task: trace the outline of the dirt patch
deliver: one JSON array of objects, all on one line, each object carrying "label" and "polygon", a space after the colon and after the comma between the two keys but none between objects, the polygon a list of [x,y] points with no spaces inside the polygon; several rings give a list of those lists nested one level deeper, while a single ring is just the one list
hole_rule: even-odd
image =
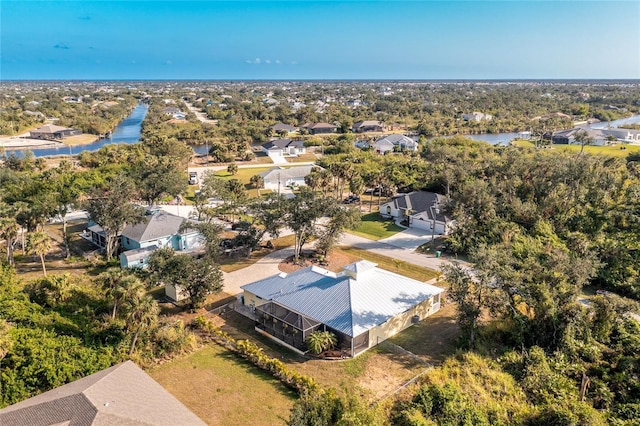
[{"label": "dirt patch", "polygon": [[288,258],[279,265],[279,269],[284,272],[289,273],[309,266],[316,265],[334,272],[342,271],[343,267],[360,259],[359,257],[348,254],[342,251],[334,250],[321,262],[313,252],[304,252],[299,262],[295,263],[292,257]]}]

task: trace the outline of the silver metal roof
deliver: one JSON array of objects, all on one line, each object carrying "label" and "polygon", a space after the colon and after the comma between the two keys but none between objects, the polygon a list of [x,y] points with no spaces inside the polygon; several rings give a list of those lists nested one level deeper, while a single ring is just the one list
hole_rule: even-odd
[{"label": "silver metal roof", "polygon": [[345,267],[346,271],[337,274],[321,268],[313,266],[288,274],[282,273],[241,287],[263,299],[272,301],[326,325],[351,337],[357,336],[445,290],[444,289],[380,269],[370,262],[360,261]]}]

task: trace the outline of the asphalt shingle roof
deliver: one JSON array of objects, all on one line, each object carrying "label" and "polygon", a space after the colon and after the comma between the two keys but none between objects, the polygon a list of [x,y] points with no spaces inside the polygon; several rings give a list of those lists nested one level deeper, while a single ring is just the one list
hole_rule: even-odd
[{"label": "asphalt shingle roof", "polygon": [[279,274],[241,287],[263,299],[272,301],[332,328],[351,337],[357,336],[443,291],[444,289],[377,268],[375,264],[365,261],[360,261],[345,267],[345,271],[338,274],[313,266],[288,274]]},{"label": "asphalt shingle roof", "polygon": [[151,241],[160,238],[178,234],[180,227],[185,219],[181,217],[162,211],[160,211],[147,216],[144,222],[132,225],[127,225],[121,235],[137,242]]},{"label": "asphalt shingle roof", "polygon": [[131,361],[123,363],[70,383],[0,410],[0,426],[37,426],[60,425],[78,426],[91,425],[165,425],[169,426],[180,425],[205,425],[200,419]]},{"label": "asphalt shingle roof", "polygon": [[431,208],[438,202],[441,206],[440,210],[436,215],[436,221],[444,222],[448,220],[442,212],[442,204],[444,203],[445,197],[439,194],[425,191],[415,191],[410,193],[397,195],[390,201],[395,204],[397,209],[402,209],[411,210],[417,213],[420,212],[426,212],[429,220],[433,220],[433,213]]}]

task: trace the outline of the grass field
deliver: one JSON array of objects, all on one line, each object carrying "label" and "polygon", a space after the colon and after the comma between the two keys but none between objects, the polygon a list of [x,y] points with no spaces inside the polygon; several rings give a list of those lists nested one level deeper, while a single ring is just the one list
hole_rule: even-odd
[{"label": "grass field", "polygon": [[82,145],[89,144],[98,140],[99,138],[98,136],[90,134],[80,134],[82,135],[71,136],[64,139],[63,142],[64,144],[73,146],[78,145]]},{"label": "grass field", "polygon": [[421,281],[426,281],[437,277],[436,271],[406,262],[371,252],[366,250],[353,247],[340,247],[333,250],[342,252],[346,254],[377,263],[380,268],[414,279]]},{"label": "grass field", "polygon": [[212,344],[186,357],[174,360],[153,369],[147,372],[168,391],[209,425],[284,425],[297,395],[281,384],[269,374],[255,367],[222,347]]},{"label": "grass field", "polygon": [[[640,153],[640,145],[623,145],[601,146],[596,146],[588,145],[584,147],[584,153],[602,155],[608,155],[618,157],[625,157],[632,153]],[[581,149],[581,145],[561,145],[553,144],[550,149],[559,152],[579,153]],[[519,140],[512,143],[517,147],[534,148],[534,144],[531,142],[523,140]]]},{"label": "grass field", "polygon": [[399,227],[392,221],[382,219],[377,212],[362,215],[360,225],[354,230],[349,231],[353,234],[374,240],[378,240],[389,237],[403,230],[404,228]]}]

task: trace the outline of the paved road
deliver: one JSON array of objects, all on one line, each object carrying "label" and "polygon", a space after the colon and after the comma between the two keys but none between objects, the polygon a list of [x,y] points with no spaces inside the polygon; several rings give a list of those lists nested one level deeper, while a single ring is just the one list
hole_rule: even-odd
[{"label": "paved road", "polygon": [[[396,247],[385,243],[381,241],[375,241],[349,234],[344,234],[339,245],[348,246],[352,246],[371,251],[378,254],[398,259],[403,261],[436,270],[438,270],[442,264],[455,262],[455,259],[447,258],[437,258],[433,256],[415,253],[410,249]],[[285,259],[293,255],[295,249],[291,248],[286,248],[269,254],[254,264],[250,266],[234,272],[223,274],[225,284],[224,291],[230,294],[236,295],[242,292],[240,286],[280,273],[278,265]],[[280,233],[281,236],[288,235],[292,231],[286,230]]]}]

